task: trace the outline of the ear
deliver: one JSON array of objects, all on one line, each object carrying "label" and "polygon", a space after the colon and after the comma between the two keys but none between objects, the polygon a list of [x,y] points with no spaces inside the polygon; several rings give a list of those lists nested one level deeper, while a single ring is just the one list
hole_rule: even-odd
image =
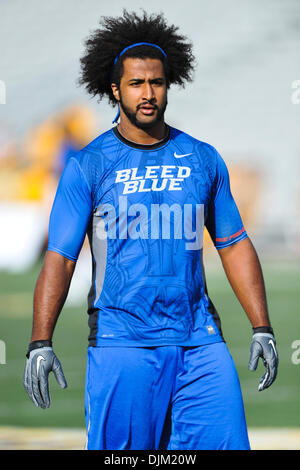
[{"label": "ear", "polygon": [[111,83],[111,88],[114,96],[117,101],[120,101],[119,89],[117,85],[115,83]]}]

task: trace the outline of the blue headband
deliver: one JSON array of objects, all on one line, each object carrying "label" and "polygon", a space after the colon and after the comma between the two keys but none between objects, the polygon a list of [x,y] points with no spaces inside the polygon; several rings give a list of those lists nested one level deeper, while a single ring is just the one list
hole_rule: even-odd
[{"label": "blue headband", "polygon": [[165,52],[157,45],[152,43],[144,42],[138,42],[140,43],[135,43],[123,49],[120,54],[116,57],[114,61],[114,65],[115,65],[118,59],[128,50],[134,47],[143,45],[150,46],[154,47],[160,50],[166,59],[167,56]]},{"label": "blue headband", "polygon": [[[120,54],[116,57],[114,61],[114,65],[115,65],[119,58],[128,50],[134,47],[143,45],[150,46],[154,47],[161,51],[165,58],[167,58],[167,56],[165,52],[157,45],[152,43],[144,42],[138,42],[140,43],[135,43],[123,49]],[[117,122],[120,114],[119,107],[118,105],[118,111],[116,116],[112,122],[113,123]]]}]

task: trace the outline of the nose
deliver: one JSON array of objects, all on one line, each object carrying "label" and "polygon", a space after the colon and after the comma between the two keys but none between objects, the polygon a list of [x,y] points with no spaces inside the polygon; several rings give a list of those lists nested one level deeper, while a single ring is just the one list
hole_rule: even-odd
[{"label": "nose", "polygon": [[155,98],[154,90],[151,84],[149,83],[145,83],[144,91],[143,96],[144,94],[143,98],[148,101],[152,101],[156,99]]}]

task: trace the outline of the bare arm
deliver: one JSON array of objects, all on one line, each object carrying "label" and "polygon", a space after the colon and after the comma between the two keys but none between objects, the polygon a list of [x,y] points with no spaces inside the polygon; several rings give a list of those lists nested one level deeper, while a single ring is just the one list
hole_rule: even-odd
[{"label": "bare arm", "polygon": [[76,263],[55,252],[47,251],[45,256],[44,263],[36,284],[34,295],[34,305],[33,324],[31,341],[42,340],[51,340],[56,323],[67,296],[70,284]]},{"label": "bare arm", "polygon": [[258,257],[249,237],[237,243],[218,251],[220,257],[227,277],[236,295],[248,317],[253,327],[266,326],[270,326],[267,304],[265,288],[262,271]]},{"label": "bare arm", "polygon": [[[78,256],[84,240],[92,211],[92,202],[90,186],[77,158],[70,157],[59,182],[50,217],[48,235],[48,250],[45,256],[44,263],[36,284],[34,295],[34,304],[33,323],[31,341],[28,347],[23,383],[28,395],[35,405],[45,409],[50,406],[49,386],[48,379],[49,373],[53,372],[59,385],[64,389],[67,385],[61,365],[52,347],[52,336],[60,313],[66,299]],[[63,257],[60,253],[66,253]]]}]

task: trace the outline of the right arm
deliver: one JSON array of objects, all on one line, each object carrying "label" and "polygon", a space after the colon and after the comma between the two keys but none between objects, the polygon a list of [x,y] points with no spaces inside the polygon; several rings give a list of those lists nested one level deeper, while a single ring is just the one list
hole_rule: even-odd
[{"label": "right arm", "polygon": [[66,167],[60,180],[50,216],[48,250],[45,256],[44,263],[36,284],[34,296],[34,304],[33,327],[31,341],[42,340],[51,340],[56,322],[67,296],[78,256],[86,234],[87,226],[92,212],[91,191],[77,159],[71,158]]},{"label": "right arm", "polygon": [[76,265],[75,261],[70,260],[55,252],[47,251],[45,256],[44,263],[36,284],[34,295],[34,302],[33,325],[31,341],[44,340],[51,340],[56,323],[59,315],[67,297],[73,273]]},{"label": "right arm", "polygon": [[31,341],[26,355],[27,359],[24,376],[24,386],[29,396],[35,405],[47,409],[50,405],[48,381],[48,375],[52,370],[61,388],[65,388],[67,384],[59,361],[52,348],[52,337],[56,323],[67,296],[78,256],[84,240],[92,211],[92,201],[90,188],[86,178],[77,160],[71,157],[60,180],[50,217],[48,250],[45,256],[44,263],[36,284],[34,295],[34,308]]}]

